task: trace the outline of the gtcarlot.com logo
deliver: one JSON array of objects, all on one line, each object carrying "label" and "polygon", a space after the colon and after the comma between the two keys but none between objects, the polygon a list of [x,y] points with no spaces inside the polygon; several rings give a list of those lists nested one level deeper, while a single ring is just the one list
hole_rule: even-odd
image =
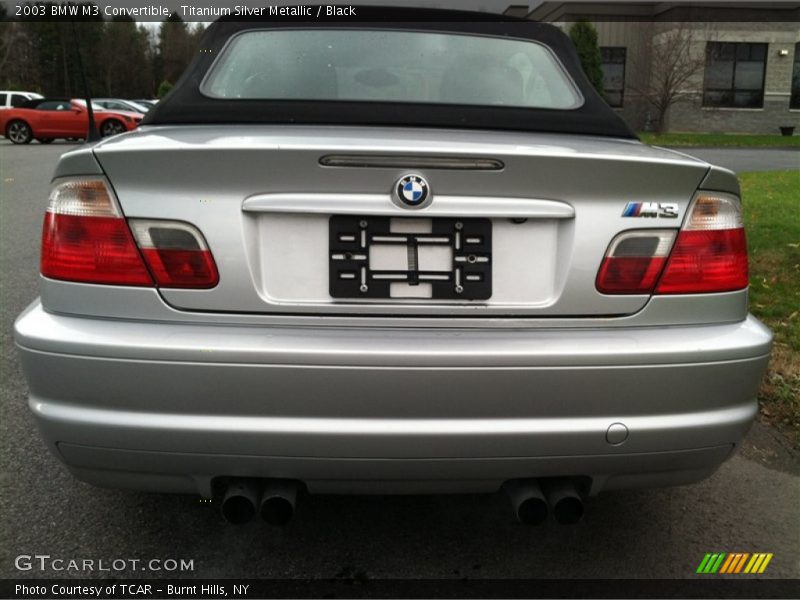
[{"label": "gtcarlot.com logo", "polygon": [[764,572],[773,557],[773,553],[707,553],[696,570],[697,574],[760,574]]},{"label": "gtcarlot.com logo", "polygon": [[127,558],[100,559],[88,558],[60,558],[47,555],[35,554],[37,555],[18,555],[13,563],[18,571],[67,572],[75,573],[82,572],[121,572],[125,571],[182,572],[194,570],[194,559],[157,558],[149,559]]}]

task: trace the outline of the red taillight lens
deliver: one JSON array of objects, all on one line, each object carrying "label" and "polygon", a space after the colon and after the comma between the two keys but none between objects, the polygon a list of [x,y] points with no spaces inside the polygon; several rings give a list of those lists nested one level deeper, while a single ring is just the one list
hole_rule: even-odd
[{"label": "red taillight lens", "polygon": [[197,229],[186,223],[170,221],[131,219],[129,223],[149,268],[155,279],[158,286],[172,288],[193,288],[197,289],[214,287],[219,281],[216,265],[203,237]]},{"label": "red taillight lens", "polygon": [[651,294],[666,262],[666,258],[675,236],[675,232],[671,230],[641,230],[625,232],[617,236],[612,242],[600,267],[596,281],[596,288],[603,294]]},{"label": "red taillight lens", "polygon": [[743,226],[740,201],[736,197],[723,194],[710,194],[704,193],[696,198],[686,224],[680,232],[663,274],[656,289],[656,294],[714,293],[742,289],[748,286],[748,262],[745,233]]},{"label": "red taillight lens", "polygon": [[206,288],[215,286],[218,281],[218,277],[213,259],[208,251],[143,249],[144,256],[159,286],[177,288]]},{"label": "red taillight lens", "polygon": [[44,223],[41,260],[41,273],[48,278],[87,283],[138,286],[157,286],[175,288],[210,288],[218,283],[219,277],[213,258],[200,232],[191,225],[178,222],[134,219],[126,222],[109,187],[103,178],[82,178],[60,182],[53,188]]},{"label": "red taillight lens", "polygon": [[100,179],[65,181],[53,188],[44,222],[42,241],[40,269],[43,276],[55,279],[87,283],[140,286],[152,286],[152,280],[145,266],[125,221],[118,210],[104,181]]},{"label": "red taillight lens", "polygon": [[740,198],[729,194],[703,192],[698,194],[690,206],[688,218],[680,231],[666,230],[645,230],[624,232],[613,240],[599,269],[596,282],[597,291],[607,294],[688,294],[726,292],[745,288],[748,284],[748,261]]},{"label": "red taillight lens", "polygon": [[598,275],[597,288],[600,292],[607,294],[636,294],[651,293],[665,262],[665,258],[633,257],[624,257],[620,258],[606,257],[602,264]]},{"label": "red taillight lens", "polygon": [[656,294],[711,293],[737,290],[748,286],[748,261],[744,229],[736,229],[680,232],[666,269],[656,289]]}]

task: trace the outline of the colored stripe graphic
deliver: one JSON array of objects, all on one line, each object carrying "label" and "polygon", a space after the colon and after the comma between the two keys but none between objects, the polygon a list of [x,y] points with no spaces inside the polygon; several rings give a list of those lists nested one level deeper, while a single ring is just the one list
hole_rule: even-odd
[{"label": "colored stripe graphic", "polygon": [[638,216],[642,205],[642,203],[633,202],[629,202],[626,206],[622,216],[625,217]]},{"label": "colored stripe graphic", "polygon": [[735,568],[731,570],[731,572],[736,573],[740,573],[745,564],[745,563],[750,555],[748,554],[750,553],[743,553]]},{"label": "colored stripe graphic", "polygon": [[731,572],[732,567],[735,562],[735,560],[738,555],[733,554],[729,554],[727,558],[720,569],[720,573],[726,573]]},{"label": "colored stripe graphic", "polygon": [[696,571],[696,573],[706,573],[705,569],[711,557],[711,554],[707,553],[706,553],[703,559],[698,567]]},{"label": "colored stripe graphic", "polygon": [[773,553],[759,553],[754,555],[744,572],[754,574],[763,573],[767,565],[773,557]]},{"label": "colored stripe graphic", "polygon": [[706,553],[698,567],[695,573],[702,574],[759,574],[763,573],[774,555],[770,553]]},{"label": "colored stripe graphic", "polygon": [[717,572],[723,561],[726,555],[725,553],[720,553],[718,558],[712,567],[710,571],[712,574]]},{"label": "colored stripe graphic", "polygon": [[734,573],[743,566],[745,560],[747,555],[740,553],[734,553],[733,556],[734,557],[728,570],[722,572],[726,573]]},{"label": "colored stripe graphic", "polygon": [[752,555],[752,557],[744,571],[744,573],[752,573],[755,566],[758,561],[759,563],[760,556],[761,555],[757,553]]},{"label": "colored stripe graphic", "polygon": [[703,560],[697,570],[697,573],[710,574],[716,573],[722,564],[726,554],[724,553],[715,553],[711,554],[706,554]]},{"label": "colored stripe graphic", "polygon": [[773,553],[767,553],[758,571],[759,574],[764,572],[767,566],[773,557]]}]

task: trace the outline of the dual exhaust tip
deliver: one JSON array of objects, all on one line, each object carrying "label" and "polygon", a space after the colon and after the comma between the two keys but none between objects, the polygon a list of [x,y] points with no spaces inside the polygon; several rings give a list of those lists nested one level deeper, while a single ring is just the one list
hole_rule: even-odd
[{"label": "dual exhaust tip", "polygon": [[[517,519],[523,524],[536,525],[543,523],[551,512],[559,524],[575,524],[583,518],[584,508],[582,496],[575,482],[568,479],[519,479],[506,482],[503,487],[511,502]],[[262,481],[246,480],[233,480],[225,491],[222,502],[222,514],[225,520],[232,524],[243,524],[252,520],[258,513],[265,522],[275,526],[285,526],[294,516],[298,485],[295,481],[274,479]]]},{"label": "dual exhaust tip", "polygon": [[521,523],[529,525],[537,525],[543,523],[551,511],[557,523],[566,525],[577,523],[583,517],[584,511],[583,500],[577,485],[569,479],[525,479],[523,480],[511,480],[505,483],[503,487],[511,502],[516,516]]},{"label": "dual exhaust tip", "polygon": [[268,480],[260,482],[247,480],[235,480],[229,484],[223,496],[222,503],[222,516],[230,524],[243,524],[252,520],[258,512],[262,519],[271,525],[278,526],[286,525],[294,516],[298,484],[289,480]]}]

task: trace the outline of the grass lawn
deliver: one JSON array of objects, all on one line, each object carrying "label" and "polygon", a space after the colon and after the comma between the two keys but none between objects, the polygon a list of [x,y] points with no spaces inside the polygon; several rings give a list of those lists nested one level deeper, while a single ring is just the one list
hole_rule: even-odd
[{"label": "grass lawn", "polygon": [[779,135],[729,134],[695,133],[667,133],[659,135],[651,133],[639,133],[641,140],[648,144],[662,146],[707,147],[795,147],[800,148],[800,130],[794,136],[788,137]]},{"label": "grass lawn", "polygon": [[776,171],[739,174],[741,184],[750,259],[750,310],[775,332],[775,344],[769,369],[760,391],[762,415],[765,419],[786,428],[796,443],[800,443],[800,171]]}]

